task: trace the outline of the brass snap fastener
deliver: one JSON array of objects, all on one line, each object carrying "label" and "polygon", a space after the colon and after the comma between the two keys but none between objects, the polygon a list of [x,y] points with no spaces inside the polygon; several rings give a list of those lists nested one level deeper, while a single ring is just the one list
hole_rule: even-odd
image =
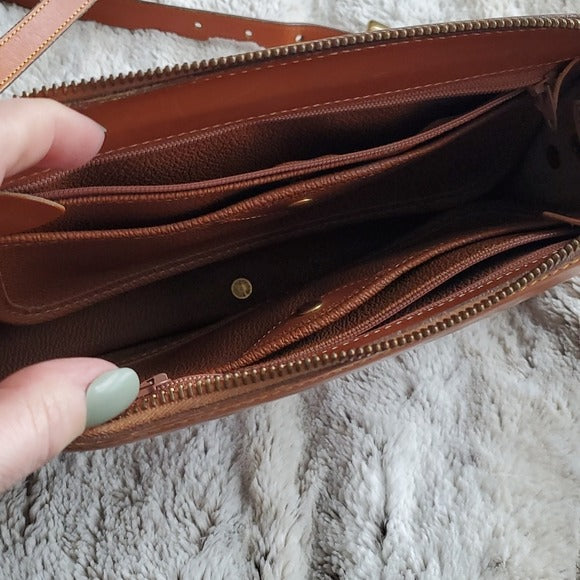
[{"label": "brass snap fastener", "polygon": [[248,279],[244,278],[238,278],[232,282],[231,291],[234,297],[239,300],[244,300],[250,297],[253,291],[253,287],[251,283]]},{"label": "brass snap fastener", "polygon": [[317,300],[305,304],[301,307],[295,312],[295,316],[303,316],[314,313],[322,308],[323,304],[322,300]]}]

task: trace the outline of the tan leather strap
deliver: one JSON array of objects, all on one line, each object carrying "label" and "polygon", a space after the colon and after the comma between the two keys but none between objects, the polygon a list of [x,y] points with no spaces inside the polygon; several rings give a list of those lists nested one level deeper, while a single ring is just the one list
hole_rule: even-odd
[{"label": "tan leather strap", "polygon": [[0,39],[0,91],[6,87],[77,19],[86,11],[95,0],[42,0],[18,23]]},{"label": "tan leather strap", "polygon": [[265,47],[280,46],[297,42],[314,40],[343,34],[340,30],[313,25],[280,23],[189,9],[137,0],[80,0],[43,0],[39,3],[35,0],[12,0],[16,4],[33,9],[22,20],[0,39],[0,92],[7,86],[76,20],[80,17],[109,25],[131,29],[142,29],[146,28],[175,33],[191,39],[204,40],[215,37],[251,41]]}]

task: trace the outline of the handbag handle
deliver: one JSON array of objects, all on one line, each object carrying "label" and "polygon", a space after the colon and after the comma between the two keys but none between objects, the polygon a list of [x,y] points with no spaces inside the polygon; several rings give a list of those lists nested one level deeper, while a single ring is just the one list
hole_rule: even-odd
[{"label": "handbag handle", "polygon": [[41,0],[12,0],[15,4],[32,9],[27,15],[0,39],[0,93],[12,82],[77,19],[82,18],[108,25],[130,29],[155,29],[178,34],[185,37],[198,40],[207,40],[215,37],[228,38],[240,41],[251,41],[265,47],[281,46],[298,42],[315,40],[345,34],[340,30],[316,25],[281,23],[154,3],[143,0],[95,0]]}]

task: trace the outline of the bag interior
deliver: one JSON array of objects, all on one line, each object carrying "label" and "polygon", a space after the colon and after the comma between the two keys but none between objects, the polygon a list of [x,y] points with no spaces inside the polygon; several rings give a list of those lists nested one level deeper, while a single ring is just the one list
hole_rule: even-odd
[{"label": "bag interior", "polygon": [[96,356],[135,368],[143,378],[164,372],[171,377],[238,370],[250,365],[321,353],[390,325],[394,328],[418,313],[441,308],[454,297],[485,292],[540,262],[578,234],[580,166],[580,76],[576,67],[558,67],[561,83],[555,124],[534,92],[526,87],[475,91],[457,86],[453,95],[423,95],[407,103],[375,96],[352,103],[305,107],[288,113],[241,120],[218,127],[201,128],[106,152],[81,170],[45,172],[12,182],[10,190],[42,196],[64,204],[67,212],[61,219],[36,231],[0,239],[1,300],[0,305],[0,365],[2,376],[47,357]]}]

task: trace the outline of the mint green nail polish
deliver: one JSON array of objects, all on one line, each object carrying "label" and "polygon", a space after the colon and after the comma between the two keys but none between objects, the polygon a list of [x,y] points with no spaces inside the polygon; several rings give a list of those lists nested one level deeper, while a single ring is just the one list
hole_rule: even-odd
[{"label": "mint green nail polish", "polygon": [[120,414],[127,409],[136,398],[139,392],[140,382],[137,373],[129,368],[119,368],[106,372],[95,379],[89,386],[86,392],[87,413],[86,428],[93,427],[104,423]]}]

